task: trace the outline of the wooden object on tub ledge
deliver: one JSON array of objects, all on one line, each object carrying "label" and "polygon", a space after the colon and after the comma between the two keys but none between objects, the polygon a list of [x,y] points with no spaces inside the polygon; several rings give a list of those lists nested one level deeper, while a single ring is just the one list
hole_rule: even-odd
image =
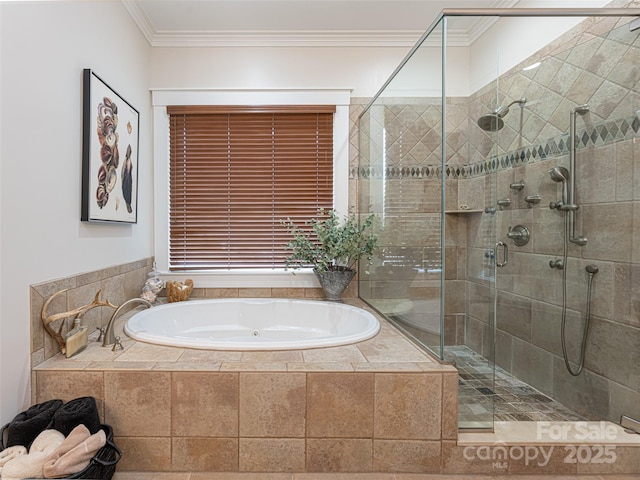
[{"label": "wooden object on tub ledge", "polygon": [[194,287],[193,281],[190,279],[186,279],[184,283],[179,281],[167,281],[165,286],[166,290],[166,295],[169,303],[175,302],[184,301],[188,299]]},{"label": "wooden object on tub ledge", "polygon": [[56,314],[48,315],[47,310],[50,303],[59,295],[64,293],[69,289],[64,289],[55,293],[44,302],[41,312],[41,317],[44,327],[47,332],[56,342],[60,350],[67,358],[80,350],[69,351],[67,342],[70,341],[61,334],[66,322],[61,322],[57,330],[53,328],[52,323],[75,315],[75,318],[79,323],[84,315],[93,308],[106,306],[115,309],[118,307],[107,300],[101,302],[100,297],[101,290],[98,290],[93,301],[90,304],[84,305],[68,311]]}]

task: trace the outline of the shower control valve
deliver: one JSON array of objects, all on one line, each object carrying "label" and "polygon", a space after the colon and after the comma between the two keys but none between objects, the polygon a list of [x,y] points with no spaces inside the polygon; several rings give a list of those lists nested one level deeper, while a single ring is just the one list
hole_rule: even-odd
[{"label": "shower control valve", "polygon": [[551,209],[556,209],[561,210],[562,206],[563,206],[563,202],[559,201],[560,202],[550,202],[549,207]]},{"label": "shower control valve", "polygon": [[513,241],[516,246],[522,246],[526,245],[529,241],[530,237],[530,231],[526,226],[522,225],[517,225],[513,227],[509,227],[507,234],[506,233],[507,237]]}]

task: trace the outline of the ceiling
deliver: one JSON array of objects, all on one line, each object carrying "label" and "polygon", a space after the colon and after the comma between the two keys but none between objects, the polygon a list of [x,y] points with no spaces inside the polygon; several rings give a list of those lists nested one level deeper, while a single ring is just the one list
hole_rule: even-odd
[{"label": "ceiling", "polygon": [[[409,46],[413,45],[444,8],[473,8],[556,7],[575,6],[576,0],[336,0],[123,0],[124,5],[152,46]],[[452,34],[456,44],[468,45],[490,25],[486,18],[456,19],[455,30]],[[606,0],[580,0],[580,7],[602,6]]]}]

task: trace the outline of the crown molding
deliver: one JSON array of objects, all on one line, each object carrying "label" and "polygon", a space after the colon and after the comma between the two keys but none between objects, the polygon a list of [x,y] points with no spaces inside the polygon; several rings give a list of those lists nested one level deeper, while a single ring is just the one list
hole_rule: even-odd
[{"label": "crown molding", "polygon": [[[390,31],[268,31],[219,31],[215,32],[207,31],[202,32],[186,31],[156,32],[152,34],[142,31],[152,47],[405,47],[409,48],[414,46],[424,32],[416,30]],[[447,47],[467,47],[488,28],[494,23],[495,19],[483,21],[483,31],[473,30],[474,37],[469,37],[469,32],[462,30],[449,30],[447,36]],[[423,46],[436,47],[441,46],[441,34],[433,33],[424,42]]]},{"label": "crown molding", "polygon": [[152,45],[155,34],[155,28],[145,11],[137,0],[122,0],[123,5],[151,46]]},{"label": "crown molding", "polygon": [[[139,0],[122,0],[124,6],[151,46],[156,47],[405,47],[409,48],[415,45],[425,31],[422,30],[279,30],[243,30],[169,31],[157,30]],[[499,19],[492,17],[480,17],[465,30],[449,30],[447,34],[447,46],[458,47],[468,47]],[[441,46],[441,36],[438,32],[434,32],[425,41],[424,46]],[[517,4],[519,0],[495,0],[492,7],[499,8],[509,8]]]},{"label": "crown molding", "polygon": [[375,47],[412,47],[424,32],[420,31],[388,31],[253,31],[243,30],[241,31],[203,31],[199,32],[189,31],[156,32],[149,44],[155,47]]}]

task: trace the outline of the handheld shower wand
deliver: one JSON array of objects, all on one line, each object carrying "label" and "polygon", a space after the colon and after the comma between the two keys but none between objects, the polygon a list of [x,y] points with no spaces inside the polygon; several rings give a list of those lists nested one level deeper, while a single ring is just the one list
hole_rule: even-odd
[{"label": "handheld shower wand", "polygon": [[550,208],[556,208],[561,209],[567,204],[568,188],[569,173],[567,169],[561,166],[557,166],[549,170],[549,174],[552,180],[556,182],[562,182],[562,193],[561,202],[553,202],[550,204]]},{"label": "handheld shower wand", "polygon": [[573,370],[568,358],[566,339],[567,301],[567,267],[569,242],[582,246],[586,245],[587,239],[582,236],[575,236],[575,213],[579,207],[575,202],[576,184],[575,179],[576,165],[576,118],[578,114],[583,115],[589,112],[588,104],[572,108],[570,118],[569,147],[569,170],[563,167],[555,167],[549,170],[549,175],[554,182],[562,182],[562,200],[558,202],[551,202],[549,207],[565,212],[564,224],[563,253],[562,260],[553,260],[548,263],[551,268],[558,268],[562,270],[562,306],[561,329],[561,342],[564,361],[567,369],[571,375],[577,376],[583,371],[590,317],[590,309],[593,277],[599,270],[596,265],[587,265],[586,270],[588,277],[587,304],[585,322],[580,352],[580,357],[577,370]]},{"label": "handheld shower wand", "polygon": [[582,372],[584,365],[590,318],[590,308],[592,293],[592,285],[594,276],[599,270],[598,266],[590,264],[585,267],[588,277],[587,300],[585,318],[585,322],[580,350],[580,356],[577,370],[573,370],[568,359],[566,340],[566,270],[563,270],[563,295],[564,305],[561,324],[561,340],[563,356],[566,368],[572,376],[577,376]]}]

